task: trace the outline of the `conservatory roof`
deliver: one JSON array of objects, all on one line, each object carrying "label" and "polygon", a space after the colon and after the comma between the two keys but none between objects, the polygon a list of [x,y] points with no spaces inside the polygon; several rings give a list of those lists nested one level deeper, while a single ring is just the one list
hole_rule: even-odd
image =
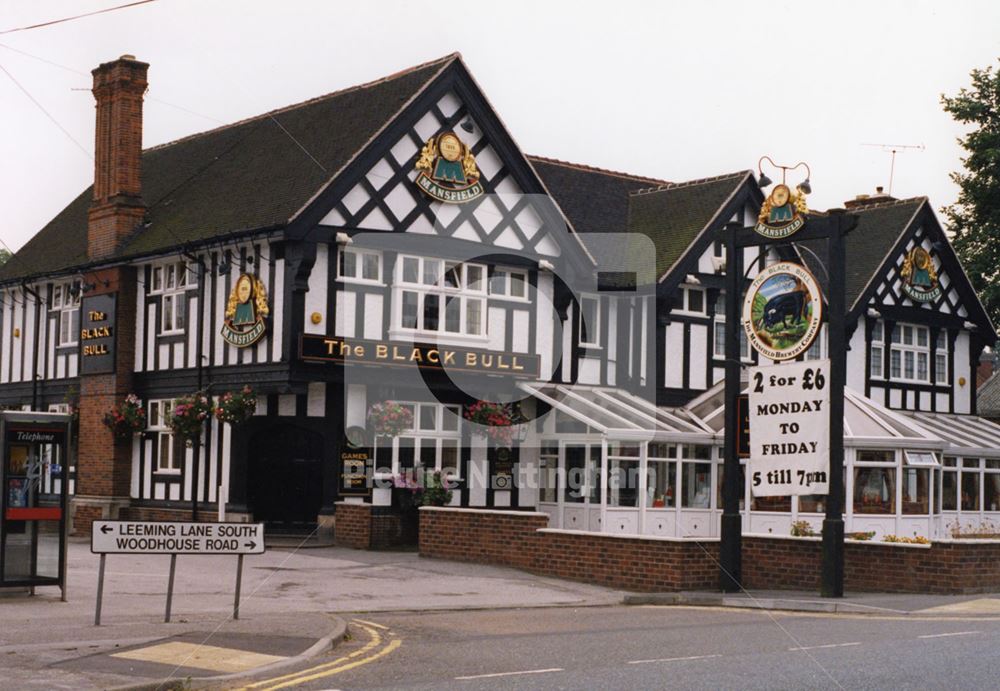
[{"label": "conservatory roof", "polygon": [[638,396],[616,388],[590,386],[520,382],[519,387],[539,400],[550,405],[556,410],[586,425],[595,431],[614,439],[653,439],[686,442],[709,442],[714,431],[684,409],[669,409],[656,406]]},{"label": "conservatory roof", "polygon": [[1000,426],[977,416],[928,412],[908,412],[902,413],[908,418],[916,421],[920,425],[942,439],[945,443],[944,452],[960,455],[971,455],[985,457],[1000,458]]}]

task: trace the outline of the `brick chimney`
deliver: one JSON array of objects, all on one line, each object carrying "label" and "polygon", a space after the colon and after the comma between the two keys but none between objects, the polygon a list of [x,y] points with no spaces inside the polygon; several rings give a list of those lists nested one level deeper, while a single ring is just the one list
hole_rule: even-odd
[{"label": "brick chimney", "polygon": [[[80,408],[76,491],[73,501],[73,533],[87,534],[94,519],[115,519],[129,506],[132,465],[132,440],[117,441],[103,422],[103,416],[133,390],[136,314],[136,269],[131,265],[110,265],[82,273],[84,292],[81,307],[81,327],[96,319],[92,326],[110,327],[113,334],[112,352],[104,356],[81,349],[79,370],[80,384]],[[88,257],[92,260],[109,260],[142,221],[146,209],[141,196],[142,103],[147,84],[147,65],[128,54],[93,70],[96,105],[95,177],[88,219]]]},{"label": "brick chimney", "polygon": [[95,169],[93,196],[88,218],[88,257],[94,261],[112,256],[121,243],[142,220],[146,209],[142,199],[141,168],[142,142],[142,103],[147,84],[148,64],[138,61],[131,55],[123,55],[117,60],[102,64],[93,71],[93,93],[96,100]]}]

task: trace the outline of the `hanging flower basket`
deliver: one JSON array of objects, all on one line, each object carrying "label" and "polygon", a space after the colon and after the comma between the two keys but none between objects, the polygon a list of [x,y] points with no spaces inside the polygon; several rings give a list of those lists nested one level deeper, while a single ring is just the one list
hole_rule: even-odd
[{"label": "hanging flower basket", "polygon": [[212,412],[212,406],[209,398],[204,392],[197,392],[191,396],[178,398],[168,421],[168,425],[174,435],[183,439],[187,446],[191,446],[194,440],[199,438],[203,429],[205,421]]},{"label": "hanging flower basket", "polygon": [[227,392],[221,395],[214,410],[214,415],[219,421],[235,426],[239,425],[251,419],[256,411],[257,403],[257,398],[255,393],[249,385],[237,392]]},{"label": "hanging flower basket", "polygon": [[464,415],[466,419],[475,424],[472,432],[488,436],[497,446],[510,447],[514,437],[515,431],[515,422],[511,407],[507,404],[489,402],[480,400],[466,408]]},{"label": "hanging flower basket", "polygon": [[375,436],[395,437],[404,432],[413,428],[413,413],[411,409],[393,401],[384,401],[372,405],[369,410],[368,417],[368,423]]},{"label": "hanging flower basket", "polygon": [[129,394],[121,404],[114,405],[103,417],[103,423],[112,433],[117,443],[127,441],[135,434],[144,430],[146,426],[146,414],[142,400],[133,394]]}]

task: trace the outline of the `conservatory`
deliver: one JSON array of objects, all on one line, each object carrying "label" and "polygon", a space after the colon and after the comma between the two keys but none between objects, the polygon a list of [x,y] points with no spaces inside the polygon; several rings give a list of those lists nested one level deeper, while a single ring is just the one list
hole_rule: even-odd
[{"label": "conservatory", "polygon": [[[532,446],[537,447],[538,509],[550,516],[550,527],[617,534],[674,537],[714,537],[720,533],[723,468],[724,387],[721,382],[683,408],[660,408],[632,394],[610,388],[525,383],[520,386],[553,412],[541,419]],[[845,392],[845,517],[847,534],[878,539],[887,535],[939,537],[949,536],[956,523],[973,530],[1000,516],[1000,426],[973,416],[893,411],[847,388]],[[793,523],[819,532],[825,509],[825,496],[753,497],[746,481],[740,506],[745,534],[790,535]]]}]

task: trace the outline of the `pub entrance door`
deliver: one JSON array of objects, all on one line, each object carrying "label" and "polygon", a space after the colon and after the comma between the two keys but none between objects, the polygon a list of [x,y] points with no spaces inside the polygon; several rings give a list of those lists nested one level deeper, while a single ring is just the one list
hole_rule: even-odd
[{"label": "pub entrance door", "polygon": [[322,434],[293,424],[283,423],[258,431],[248,442],[248,502],[255,520],[265,522],[270,532],[309,533],[315,528],[323,497],[323,474],[324,442]]},{"label": "pub entrance door", "polygon": [[29,412],[2,412],[0,416],[0,439],[3,443],[0,458],[0,585],[32,587],[46,585],[60,586],[65,599],[65,580],[66,512],[69,466],[70,419],[69,415]]}]

